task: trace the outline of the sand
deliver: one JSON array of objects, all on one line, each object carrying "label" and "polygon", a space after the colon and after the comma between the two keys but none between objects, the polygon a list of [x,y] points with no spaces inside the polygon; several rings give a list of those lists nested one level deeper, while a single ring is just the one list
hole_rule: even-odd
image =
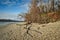
[{"label": "sand", "polygon": [[[1,28],[0,29],[0,40],[60,40],[60,21],[57,22],[45,24],[32,23],[32,27],[30,29],[28,33],[26,31],[28,30],[24,27],[26,27],[26,25],[22,25],[25,23],[23,22],[15,24],[10,24],[5,26],[7,27]],[[29,26],[30,26],[30,25],[29,24]]]}]

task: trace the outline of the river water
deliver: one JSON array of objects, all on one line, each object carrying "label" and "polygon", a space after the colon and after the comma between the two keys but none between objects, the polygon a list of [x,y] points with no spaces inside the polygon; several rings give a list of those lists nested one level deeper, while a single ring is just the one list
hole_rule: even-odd
[{"label": "river water", "polygon": [[14,23],[19,23],[17,22],[0,22],[0,26],[3,26]]}]

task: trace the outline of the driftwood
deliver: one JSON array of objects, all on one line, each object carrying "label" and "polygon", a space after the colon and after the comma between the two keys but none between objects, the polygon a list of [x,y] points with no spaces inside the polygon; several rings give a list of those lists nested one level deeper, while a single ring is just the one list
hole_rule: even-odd
[{"label": "driftwood", "polygon": [[[34,31],[38,33],[42,34],[42,33],[36,30],[31,29],[32,25],[32,22],[28,22],[30,23],[24,24],[27,26],[23,29],[26,29],[26,32],[24,34],[26,37],[26,33],[27,34],[32,37],[34,37],[28,32],[30,31]],[[29,25],[30,25],[30,26],[29,27]]]},{"label": "driftwood", "polygon": [[[28,35],[33,38],[33,36],[30,32],[30,31],[34,31],[40,34],[42,34],[42,33],[36,30],[32,29],[31,30],[32,24],[32,22],[28,22],[25,24],[20,24],[22,25],[16,24],[20,26],[27,25],[23,28],[26,29],[26,32],[23,34],[25,38],[25,35],[27,39],[27,35]],[[24,38],[22,39],[24,40]]]}]

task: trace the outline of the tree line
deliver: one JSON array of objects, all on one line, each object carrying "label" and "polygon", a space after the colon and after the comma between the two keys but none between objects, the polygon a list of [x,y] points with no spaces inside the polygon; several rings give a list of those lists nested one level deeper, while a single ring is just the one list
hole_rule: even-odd
[{"label": "tree line", "polygon": [[29,13],[26,13],[24,17],[25,19],[25,21],[29,22],[30,21],[34,23],[42,23],[40,24],[44,23],[55,22],[60,20],[60,0],[45,0],[47,1],[41,0],[31,0],[31,4],[30,9],[28,12]]}]

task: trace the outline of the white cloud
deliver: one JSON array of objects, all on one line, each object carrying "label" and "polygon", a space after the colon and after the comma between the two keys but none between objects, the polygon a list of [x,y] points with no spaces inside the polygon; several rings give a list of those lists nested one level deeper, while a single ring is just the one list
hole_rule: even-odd
[{"label": "white cloud", "polygon": [[0,14],[0,19],[12,19],[17,18],[17,15],[5,13],[1,13],[3,14]]},{"label": "white cloud", "polygon": [[9,6],[16,5],[17,0],[16,2],[16,0],[11,2],[12,1],[7,0],[3,1],[5,0],[2,0],[1,3],[2,4]]},{"label": "white cloud", "polygon": [[24,10],[23,11],[23,12],[27,12],[29,9],[29,4],[27,3],[23,5],[19,5],[20,9]]},{"label": "white cloud", "polygon": [[8,19],[17,20],[24,21],[24,18],[20,18],[19,19],[18,14],[11,14],[7,13],[4,13],[0,14],[0,19]]},{"label": "white cloud", "polygon": [[8,6],[19,5],[23,5],[29,2],[28,0],[21,0],[21,2],[18,0],[10,0],[12,1],[8,0],[1,0],[1,4],[7,5]]}]

